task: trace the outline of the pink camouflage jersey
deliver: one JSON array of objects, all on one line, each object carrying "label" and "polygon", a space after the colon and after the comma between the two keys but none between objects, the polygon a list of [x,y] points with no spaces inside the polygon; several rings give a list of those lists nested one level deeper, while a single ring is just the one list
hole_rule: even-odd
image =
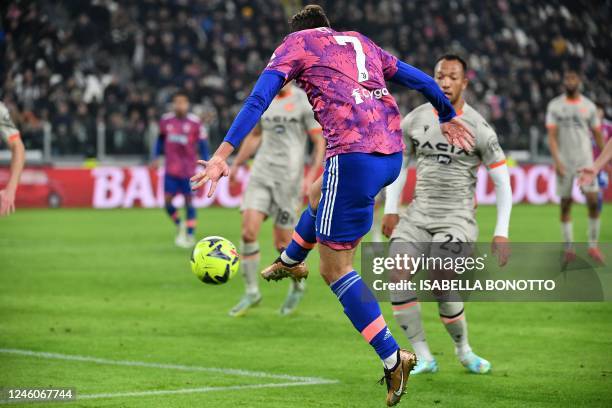
[{"label": "pink camouflage jersey", "polygon": [[201,131],[202,125],[200,120],[196,115],[189,113],[184,117],[177,117],[172,111],[163,115],[159,123],[160,135],[163,139],[165,159],[165,173],[178,178],[189,178],[196,172],[196,162],[198,159],[198,144],[201,138],[205,138],[205,134]]},{"label": "pink camouflage jersey", "polygon": [[338,32],[329,28],[316,28],[296,32],[288,35],[274,53],[265,71],[282,72],[286,83],[294,79],[305,92],[312,107],[317,121],[321,124],[327,143],[326,158],[340,154],[355,152],[392,154],[404,149],[400,125],[401,120],[399,110],[395,100],[387,90],[385,80],[391,78],[397,71],[397,58],[382,49],[367,37],[357,32]]}]

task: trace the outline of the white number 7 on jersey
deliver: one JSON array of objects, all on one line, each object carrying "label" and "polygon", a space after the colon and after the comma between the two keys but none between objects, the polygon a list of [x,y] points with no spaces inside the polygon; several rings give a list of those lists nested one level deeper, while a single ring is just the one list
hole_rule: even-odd
[{"label": "white number 7 on jersey", "polygon": [[358,73],[358,82],[363,82],[369,80],[369,74],[366,68],[365,60],[365,56],[362,45],[358,38],[350,36],[334,36],[334,38],[339,45],[347,45],[348,43],[352,44],[356,54],[356,62]]}]

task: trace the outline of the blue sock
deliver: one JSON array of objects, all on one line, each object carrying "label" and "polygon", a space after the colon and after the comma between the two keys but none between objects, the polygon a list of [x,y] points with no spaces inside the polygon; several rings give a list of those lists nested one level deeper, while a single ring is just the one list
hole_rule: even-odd
[{"label": "blue sock", "polygon": [[603,206],[603,192],[600,190],[598,193],[598,200],[597,205],[598,211],[601,215],[601,213]]},{"label": "blue sock", "polygon": [[195,207],[189,205],[186,207],[187,219],[186,223],[187,229],[186,228],[188,236],[189,235],[193,235],[196,225],[196,211]]},{"label": "blue sock", "polygon": [[286,255],[294,261],[299,262],[303,262],[316,244],[316,232],[315,228],[316,214],[309,205],[302,213],[293,233],[292,241],[285,250]]},{"label": "blue sock", "polygon": [[170,203],[165,206],[166,211],[176,225],[180,225],[180,217],[179,217],[177,209]]},{"label": "blue sock", "polygon": [[397,351],[399,347],[388,328],[385,321],[378,303],[373,294],[355,271],[351,271],[329,286],[336,295],[344,307],[344,311],[354,326],[362,335],[367,342],[371,345],[382,360],[390,356]]}]

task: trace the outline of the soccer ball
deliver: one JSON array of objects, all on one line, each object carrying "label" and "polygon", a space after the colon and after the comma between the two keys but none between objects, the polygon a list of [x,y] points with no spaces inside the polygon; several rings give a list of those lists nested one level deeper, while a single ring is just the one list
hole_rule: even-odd
[{"label": "soccer ball", "polygon": [[239,255],[233,243],[223,237],[215,236],[210,236],[199,241],[194,248],[191,257],[191,269],[198,279],[207,284],[221,284],[225,283],[236,274],[239,268]]}]

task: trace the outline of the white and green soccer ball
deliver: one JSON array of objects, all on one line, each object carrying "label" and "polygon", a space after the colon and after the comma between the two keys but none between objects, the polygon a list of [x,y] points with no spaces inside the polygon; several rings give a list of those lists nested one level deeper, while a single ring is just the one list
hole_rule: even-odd
[{"label": "white and green soccer ball", "polygon": [[235,275],[239,268],[239,255],[234,244],[230,241],[222,237],[216,236],[210,236],[199,241],[194,248],[191,257],[191,267],[192,271],[197,278],[203,282],[209,284],[222,284],[227,282]]}]

